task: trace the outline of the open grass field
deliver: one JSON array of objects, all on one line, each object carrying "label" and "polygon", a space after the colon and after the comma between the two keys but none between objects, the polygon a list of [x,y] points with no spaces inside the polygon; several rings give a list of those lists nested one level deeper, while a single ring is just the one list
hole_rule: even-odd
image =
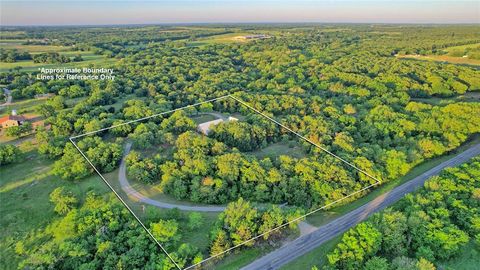
[{"label": "open grass field", "polygon": [[468,65],[475,66],[480,66],[480,58],[472,56],[472,53],[478,54],[480,50],[480,42],[475,44],[471,44],[456,46],[449,47],[442,50],[448,54],[442,55],[397,55],[398,58],[403,59],[409,59],[429,61],[433,61],[447,63]]},{"label": "open grass field", "polygon": [[203,46],[213,44],[221,44],[236,43],[240,43],[249,42],[257,39],[253,39],[249,40],[239,38],[243,36],[255,34],[256,33],[250,32],[234,32],[236,33],[231,33],[219,35],[209,36],[211,37],[200,38],[194,41],[189,42],[188,41],[187,46]]},{"label": "open grass field", "polygon": [[62,46],[50,45],[23,45],[24,40],[7,39],[3,39],[1,40],[0,41],[0,48],[5,49],[15,49],[19,51],[25,51],[34,54],[49,52],[61,52],[71,50],[71,47]]},{"label": "open grass field", "polygon": [[8,39],[2,39],[0,42],[0,48],[5,49],[15,49],[21,51],[26,51],[33,55],[36,54],[51,52],[55,52],[68,57],[73,57],[80,54],[84,60],[79,62],[61,63],[48,64],[44,63],[35,63],[31,60],[23,60],[12,63],[0,62],[0,72],[5,72],[16,67],[21,67],[21,70],[29,72],[38,70],[38,68],[46,67],[83,67],[96,64],[108,63],[112,63],[116,61],[115,59],[107,58],[102,55],[97,55],[90,51],[73,51],[72,47],[49,45],[22,45],[23,40]]},{"label": "open grass field", "polygon": [[94,56],[90,55],[87,59],[85,56],[84,61],[77,62],[61,63],[54,63],[50,64],[42,63],[35,63],[31,60],[26,60],[10,63],[0,62],[0,72],[6,72],[16,67],[21,67],[21,71],[27,72],[38,71],[39,68],[60,68],[87,67],[91,65],[107,64],[111,64],[115,63],[118,59],[110,58],[105,58],[105,56],[99,55]]}]

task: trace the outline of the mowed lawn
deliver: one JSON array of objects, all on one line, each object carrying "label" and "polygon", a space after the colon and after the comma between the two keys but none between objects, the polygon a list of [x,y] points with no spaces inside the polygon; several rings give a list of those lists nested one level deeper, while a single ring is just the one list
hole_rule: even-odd
[{"label": "mowed lawn", "polygon": [[15,245],[17,241],[27,235],[30,231],[43,227],[58,216],[53,210],[53,205],[49,200],[49,194],[57,187],[64,186],[71,191],[82,201],[89,190],[92,190],[99,194],[103,194],[108,191],[106,185],[95,175],[79,181],[68,181],[60,179],[52,174],[51,170],[53,162],[40,155],[34,150],[32,146],[26,146],[25,159],[20,163],[0,167],[0,201],[1,205],[0,212],[1,219],[0,220],[0,262],[2,262],[4,269],[16,269],[19,260],[14,254]]},{"label": "mowed lawn", "polygon": [[281,155],[285,155],[290,156],[296,158],[302,158],[307,156],[299,142],[293,141],[283,142],[283,141],[271,144],[264,148],[249,153],[252,154],[258,158],[261,159],[266,157],[275,158]]}]

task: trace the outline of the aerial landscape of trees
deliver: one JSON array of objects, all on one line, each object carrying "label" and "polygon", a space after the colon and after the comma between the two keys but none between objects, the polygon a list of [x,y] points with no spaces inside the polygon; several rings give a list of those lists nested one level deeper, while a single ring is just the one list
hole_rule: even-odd
[{"label": "aerial landscape of trees", "polygon": [[[115,69],[115,80],[37,80],[36,73],[15,69],[0,73],[0,83],[10,90],[15,101],[35,104],[19,108],[43,118],[45,125],[33,129],[27,125],[6,129],[5,133],[12,137],[25,136],[32,144],[0,145],[0,166],[7,169],[24,164],[27,168],[33,154],[46,166],[39,173],[47,173],[52,185],[43,194],[51,216],[41,225],[8,238],[7,254],[17,269],[59,269],[174,269],[174,265],[113,196],[86,189],[76,193],[68,185],[82,185],[94,176],[95,171],[69,140],[71,136],[92,133],[73,140],[100,173],[115,178],[127,145],[132,148],[125,158],[127,176],[132,185],[155,191],[169,199],[194,204],[212,204],[226,206],[223,212],[210,216],[194,212],[137,207],[143,222],[156,238],[165,245],[177,264],[186,267],[264,233],[309,211],[338,200],[377,181],[321,150],[327,150],[386,183],[399,179],[424,162],[450,153],[480,133],[480,71],[474,66],[397,58],[398,54],[442,54],[441,50],[454,46],[477,44],[480,40],[476,27],[465,25],[450,26],[310,25],[303,27],[255,25],[233,27],[221,26],[187,27],[141,26],[110,27],[14,28],[24,40],[49,39],[49,45],[67,47],[71,52],[92,51],[114,61],[98,65]],[[478,160],[431,179],[422,191],[409,196],[391,208],[352,228],[329,255],[328,269],[424,269],[452,258],[470,242],[478,243]],[[280,230],[245,243],[244,249],[271,246],[299,233],[296,222]],[[215,42],[215,37],[238,32],[268,33],[272,38],[245,42]],[[238,117],[239,121],[227,121],[212,127],[208,136],[197,131],[198,119],[210,117],[209,113]],[[188,105],[231,94],[304,137],[308,142],[233,99],[227,98],[197,106]],[[65,63],[73,60],[58,53],[30,55],[38,63]],[[2,62],[20,61],[28,56],[23,51],[2,51]],[[20,184],[35,190],[39,178],[31,177]],[[341,202],[347,204],[372,191],[366,190]],[[22,202],[29,200],[23,191],[11,196]],[[16,185],[0,186],[1,192],[14,192]],[[206,266],[213,267],[227,256],[218,256]],[[46,100],[34,99],[39,94],[53,94]],[[202,240],[188,243],[197,233]],[[281,150],[263,155],[271,147]],[[288,154],[294,148],[298,155]],[[190,107],[163,114],[185,106]]]}]

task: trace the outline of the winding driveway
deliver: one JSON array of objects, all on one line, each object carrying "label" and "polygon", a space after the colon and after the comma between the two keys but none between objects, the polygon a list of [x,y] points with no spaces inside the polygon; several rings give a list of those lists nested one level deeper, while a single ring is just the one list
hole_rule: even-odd
[{"label": "winding driveway", "polygon": [[219,113],[213,112],[201,112],[197,114],[202,115],[210,115],[217,118],[217,119],[221,119],[225,121],[228,119],[228,118],[223,115]]},{"label": "winding driveway", "polygon": [[220,212],[224,211],[226,207],[222,206],[191,206],[173,203],[162,202],[162,201],[152,199],[145,196],[133,188],[129,183],[126,174],[126,166],[125,157],[129,152],[131,148],[131,142],[128,142],[125,146],[124,151],[124,155],[121,161],[118,175],[120,184],[123,191],[131,198],[135,200],[146,204],[155,206],[161,208],[171,209],[176,208],[186,211],[211,212]]},{"label": "winding driveway", "polygon": [[12,102],[12,98],[11,91],[9,89],[5,88],[3,88],[3,90],[5,94],[7,97],[7,99],[5,103],[1,104],[0,103],[0,107],[7,106],[11,104]]},{"label": "winding driveway", "polygon": [[346,231],[372,214],[381,210],[391,205],[409,193],[422,186],[427,179],[438,174],[445,168],[459,165],[480,154],[480,144],[476,144],[467,150],[429,170],[424,173],[384,194],[348,213],[322,226],[310,233],[300,237],[276,250],[258,259],[241,269],[243,270],[267,270],[278,269],[284,265],[309,252],[336,236]]}]

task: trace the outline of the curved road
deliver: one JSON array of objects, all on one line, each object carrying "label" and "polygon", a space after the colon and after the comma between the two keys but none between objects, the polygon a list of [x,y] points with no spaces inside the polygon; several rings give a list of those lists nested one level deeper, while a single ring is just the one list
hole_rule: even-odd
[{"label": "curved road", "polygon": [[165,208],[169,209],[176,208],[186,211],[213,212],[221,212],[225,210],[225,206],[191,206],[179,204],[162,202],[162,201],[152,199],[145,196],[136,190],[130,185],[126,176],[126,165],[125,158],[131,148],[131,144],[130,142],[126,144],[124,151],[124,155],[121,161],[118,175],[120,184],[122,189],[129,197],[133,198],[137,201],[147,204],[155,206],[161,208]]},{"label": "curved road", "polygon": [[304,235],[274,251],[262,257],[242,268],[244,270],[255,270],[278,269],[282,266],[305,254],[364,220],[370,215],[383,209],[399,200],[408,193],[412,192],[423,184],[429,178],[440,173],[444,168],[456,166],[467,161],[471,158],[480,155],[480,144],[476,144],[467,150],[427,171],[421,175],[401,185],[386,193],[379,196],[370,202],[320,227],[311,233]]}]

